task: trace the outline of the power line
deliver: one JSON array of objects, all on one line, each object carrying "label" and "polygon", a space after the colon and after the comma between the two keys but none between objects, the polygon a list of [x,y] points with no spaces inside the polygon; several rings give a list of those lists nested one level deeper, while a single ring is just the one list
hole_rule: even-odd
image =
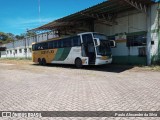
[{"label": "power line", "polygon": [[40,13],[41,11],[40,0],[38,0],[38,6],[39,18],[39,24],[41,24],[41,17]]}]

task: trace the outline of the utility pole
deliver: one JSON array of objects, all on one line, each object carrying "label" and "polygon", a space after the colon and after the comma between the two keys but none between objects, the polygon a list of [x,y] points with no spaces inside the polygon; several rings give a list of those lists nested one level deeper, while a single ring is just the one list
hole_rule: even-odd
[{"label": "utility pole", "polygon": [[27,52],[26,43],[27,37],[24,38],[25,46],[25,50],[24,48],[25,55],[25,59],[27,59]]},{"label": "utility pole", "polygon": [[14,45],[15,40],[13,40],[13,49],[14,59],[15,57],[15,43]]},{"label": "utility pole", "polygon": [[147,52],[146,50],[147,56],[147,65],[151,65],[151,7],[152,6],[148,7],[147,12],[147,30],[148,28],[147,37]]}]

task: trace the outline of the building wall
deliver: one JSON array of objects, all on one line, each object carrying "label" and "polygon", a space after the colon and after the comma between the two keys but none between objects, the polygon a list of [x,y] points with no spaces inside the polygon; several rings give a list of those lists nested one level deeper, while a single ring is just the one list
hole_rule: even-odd
[{"label": "building wall", "polygon": [[160,14],[158,8],[159,8],[159,4],[158,3],[154,5],[151,7],[151,38],[154,43],[151,47],[151,57],[152,63],[159,62],[160,62],[160,33],[159,26],[160,26],[158,21],[159,21]]},{"label": "building wall", "polygon": [[[114,48],[112,48],[113,61],[114,63],[129,64],[146,64],[146,56],[139,56],[139,49],[143,47],[147,48],[145,47],[147,46],[137,46],[127,47],[127,36],[130,35],[136,35],[145,33],[147,30],[147,16],[143,13],[142,13],[135,11],[128,11],[130,12],[126,12],[119,14],[117,19],[115,21],[119,23],[117,25],[109,26],[103,24],[95,23],[95,30],[96,32],[100,32],[106,34],[110,38],[115,40],[116,42],[116,47]],[[119,37],[120,36],[122,37]]]},{"label": "building wall", "polygon": [[57,37],[58,36],[53,33],[54,32],[49,32],[47,33],[39,34],[39,35],[26,38],[27,39],[18,40],[11,43],[5,44],[6,49],[7,47],[6,51],[2,51],[1,53],[1,57],[3,58],[8,57],[6,58],[17,57],[21,57],[19,58],[23,57],[22,58],[24,57],[31,58],[32,54],[32,43],[37,42],[43,41],[46,40]]}]

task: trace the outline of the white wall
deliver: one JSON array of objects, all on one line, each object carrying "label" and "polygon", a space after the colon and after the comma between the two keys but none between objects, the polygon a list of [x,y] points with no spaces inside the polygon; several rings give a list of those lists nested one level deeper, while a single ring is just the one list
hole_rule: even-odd
[{"label": "white wall", "polygon": [[159,41],[158,34],[158,28],[159,30],[158,25],[158,9],[157,11],[158,7],[158,3],[154,5],[151,7],[151,31],[152,29],[151,38],[153,42],[154,40],[154,45],[151,46],[151,53],[152,57],[157,56],[158,56],[158,53],[159,55],[158,50],[159,49],[158,46]]},{"label": "white wall", "polygon": [[[3,45],[7,48],[6,51],[3,51],[1,56],[2,58],[7,57],[31,57],[32,55],[32,51],[31,49],[32,43],[36,42],[43,41],[47,40],[47,38],[49,39],[57,37],[57,35],[56,35],[52,32],[48,32],[50,33],[46,33],[40,34],[36,36],[29,37],[25,39],[21,40],[15,41],[11,43],[10,43]],[[25,47],[27,50],[26,54],[25,52]],[[20,48],[21,50],[23,52],[20,52]],[[15,51],[16,49],[17,53]]]},{"label": "white wall", "polygon": [[[145,14],[143,13],[136,12],[134,11],[129,11],[131,12],[126,12],[119,14],[117,19],[115,21],[119,23],[117,25],[109,26],[103,24],[95,23],[95,31],[98,32],[106,34],[108,36],[115,35],[119,33],[130,33],[143,31],[147,31],[147,18]],[[130,47],[130,49],[126,46],[126,42],[125,41],[123,42],[117,42],[117,47],[112,49],[112,52],[113,56],[121,56],[134,55],[138,55],[138,51],[139,47]]]},{"label": "white wall", "polygon": [[145,14],[143,13],[134,13],[136,14],[132,14],[127,16],[118,16],[120,17],[116,19],[116,23],[117,22],[119,23],[116,25],[110,26],[103,24],[95,23],[95,30],[96,32],[100,32],[105,34],[109,36],[112,35],[114,35],[118,33],[125,33],[123,32],[130,33],[135,32],[146,31],[147,29],[147,19]]}]

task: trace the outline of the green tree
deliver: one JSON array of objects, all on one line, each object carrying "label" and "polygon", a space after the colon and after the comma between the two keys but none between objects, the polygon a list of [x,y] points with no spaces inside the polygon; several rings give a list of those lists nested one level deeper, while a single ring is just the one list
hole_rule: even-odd
[{"label": "green tree", "polygon": [[6,33],[2,32],[0,32],[0,41],[3,43],[5,43],[13,41],[13,38]]},{"label": "green tree", "polygon": [[24,39],[25,37],[22,33],[21,35],[17,35],[14,37],[18,40]]},{"label": "green tree", "polygon": [[28,31],[26,34],[26,36],[35,36],[36,34],[36,33],[32,31]]}]

